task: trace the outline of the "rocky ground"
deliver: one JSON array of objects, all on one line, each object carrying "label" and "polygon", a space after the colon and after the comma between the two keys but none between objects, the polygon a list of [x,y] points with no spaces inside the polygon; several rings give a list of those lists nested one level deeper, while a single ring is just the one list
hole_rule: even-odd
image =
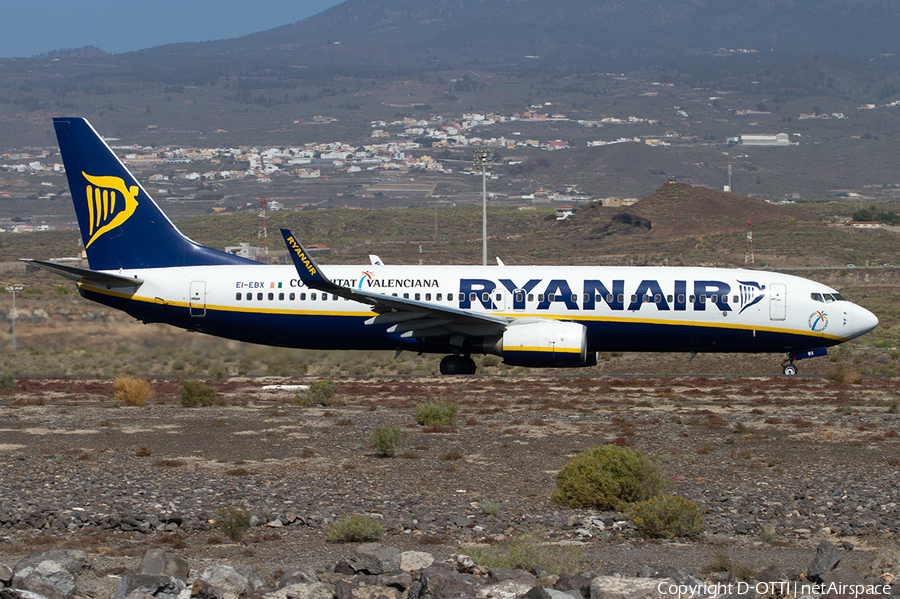
[{"label": "rocky ground", "polygon": [[[0,391],[0,449],[4,471],[0,481],[0,562],[11,565],[42,550],[61,548],[83,550],[97,569],[131,568],[152,547],[161,547],[191,561],[195,569],[215,562],[250,567],[265,581],[298,568],[326,572],[354,554],[354,546],[325,542],[325,525],[344,514],[365,513],[376,517],[386,529],[381,542],[402,551],[426,552],[441,561],[473,544],[491,546],[510,536],[536,531],[547,541],[580,547],[581,572],[634,575],[642,566],[668,565],[702,576],[718,569],[756,573],[770,566],[797,576],[805,573],[822,539],[840,548],[844,566],[864,567],[883,548],[896,546],[900,525],[900,412],[897,380],[866,378],[857,384],[836,383],[825,378],[730,378],[425,377],[340,379],[332,406],[292,406],[293,391],[282,386],[309,382],[298,379],[233,379],[218,384],[217,406],[192,408],[178,406],[178,385],[172,378],[153,381],[157,396],[145,407],[121,407],[113,401],[110,380],[18,379],[16,388]],[[639,538],[620,513],[566,508],[549,501],[556,471],[577,451],[609,442],[630,445],[661,460],[674,492],[695,501],[705,510],[704,534],[695,540],[650,541]],[[426,399],[447,399],[460,405],[457,426],[429,428],[414,424],[414,405]],[[402,426],[410,433],[406,451],[398,458],[377,457],[367,435],[384,423]],[[213,522],[231,507],[251,511],[255,525],[239,544],[226,539]]]}]

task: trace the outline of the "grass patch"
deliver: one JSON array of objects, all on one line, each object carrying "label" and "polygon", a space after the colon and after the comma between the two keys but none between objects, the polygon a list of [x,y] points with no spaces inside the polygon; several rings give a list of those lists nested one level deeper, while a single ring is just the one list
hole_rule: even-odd
[{"label": "grass patch", "polygon": [[216,390],[212,387],[201,382],[189,379],[185,379],[180,382],[181,391],[180,392],[180,404],[184,407],[207,406],[211,405],[216,396]]},{"label": "grass patch", "polygon": [[713,560],[712,563],[702,569],[701,573],[728,572],[731,576],[731,580],[745,580],[754,575],[754,570],[748,565],[739,563],[733,560],[725,549],[718,548],[713,551],[712,556]]},{"label": "grass patch", "polygon": [[458,405],[446,400],[439,400],[437,401],[430,401],[421,403],[415,406],[415,422],[420,425],[427,426],[454,426],[457,421]]},{"label": "grass patch", "polygon": [[399,427],[391,425],[378,426],[370,433],[369,438],[376,451],[381,455],[387,457],[396,457],[402,453],[408,441],[408,435],[406,431]]},{"label": "grass patch", "polygon": [[527,569],[537,566],[553,574],[574,574],[580,571],[582,560],[582,548],[577,546],[559,546],[544,543],[540,535],[532,532],[510,538],[495,546],[488,548],[469,546],[463,548],[463,552],[471,557],[478,564],[488,568],[512,568]]},{"label": "grass patch", "polygon": [[225,507],[216,512],[217,516],[215,522],[215,527],[222,531],[224,535],[234,542],[240,542],[250,527],[251,515],[249,511],[241,508],[229,507]]},{"label": "grass patch", "polygon": [[300,392],[296,395],[294,404],[304,406],[311,406],[316,405],[325,406],[338,405],[334,398],[337,388],[337,384],[329,377],[313,381],[308,388]]},{"label": "grass patch", "polygon": [[365,515],[349,515],[338,518],[326,527],[326,539],[332,543],[345,543],[375,541],[381,538],[384,532],[383,526],[376,519]]}]

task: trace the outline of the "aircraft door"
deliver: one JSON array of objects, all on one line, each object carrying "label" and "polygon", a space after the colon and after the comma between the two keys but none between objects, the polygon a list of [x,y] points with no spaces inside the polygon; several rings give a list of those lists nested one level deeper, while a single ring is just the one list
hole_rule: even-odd
[{"label": "aircraft door", "polygon": [[205,296],[206,294],[205,281],[192,281],[190,284],[190,315],[193,317],[205,317]]},{"label": "aircraft door", "polygon": [[495,306],[497,311],[505,311],[507,308],[507,295],[503,289],[498,288],[492,293],[493,297],[493,302]]},{"label": "aircraft door", "polygon": [[524,289],[516,289],[511,293],[512,302],[511,306],[513,310],[525,310],[526,306],[526,300],[527,294]]},{"label": "aircraft door", "polygon": [[780,283],[770,284],[770,320],[786,320],[786,286]]}]

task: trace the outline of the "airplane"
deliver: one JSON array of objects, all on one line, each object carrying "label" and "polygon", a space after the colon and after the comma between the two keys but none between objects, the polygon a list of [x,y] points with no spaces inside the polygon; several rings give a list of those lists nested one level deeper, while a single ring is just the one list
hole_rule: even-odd
[{"label": "airplane", "polygon": [[475,374],[474,354],[498,355],[506,365],[533,367],[588,367],[598,364],[598,352],[680,352],[783,353],[783,374],[796,375],[795,361],[827,355],[827,348],[861,336],[878,326],[878,317],[826,285],[786,274],[738,269],[687,267],[545,266],[479,266],[385,265],[377,257],[362,265],[319,265],[290,230],[281,230],[293,265],[267,265],[195,243],[179,231],[86,119],[69,117],[53,119],[89,265],[89,269],[34,259],[27,262],[76,281],[81,296],[125,312],[145,323],[161,323],[225,338],[273,346],[310,349],[388,350],[443,354],[439,371],[445,375]]}]

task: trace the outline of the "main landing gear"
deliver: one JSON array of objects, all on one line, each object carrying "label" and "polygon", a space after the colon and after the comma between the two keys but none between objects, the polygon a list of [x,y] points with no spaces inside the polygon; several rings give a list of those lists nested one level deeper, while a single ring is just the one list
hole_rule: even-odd
[{"label": "main landing gear", "polygon": [[470,356],[449,355],[444,357],[440,363],[440,373],[446,375],[452,375],[475,374],[477,369],[475,362]]}]

